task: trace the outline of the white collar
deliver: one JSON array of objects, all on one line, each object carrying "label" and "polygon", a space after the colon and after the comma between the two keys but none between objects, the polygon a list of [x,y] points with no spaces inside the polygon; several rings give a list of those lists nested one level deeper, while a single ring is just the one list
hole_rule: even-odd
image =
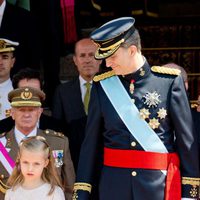
[{"label": "white collar", "polygon": [[21,141],[22,140],[27,137],[36,136],[37,134],[37,127],[36,127],[27,135],[25,135],[19,131],[16,127],[16,125],[14,129],[14,133],[17,143],[19,144]]},{"label": "white collar", "polygon": [[[88,83],[87,82],[80,74],[79,77],[80,85],[83,86],[86,84],[84,83]],[[92,80],[90,82],[92,85]]]}]

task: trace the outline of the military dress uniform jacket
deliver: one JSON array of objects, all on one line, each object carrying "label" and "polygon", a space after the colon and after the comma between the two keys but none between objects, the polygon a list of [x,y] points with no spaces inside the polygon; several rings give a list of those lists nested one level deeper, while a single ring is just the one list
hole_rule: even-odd
[{"label": "military dress uniform jacket", "polygon": [[[41,131],[43,130],[38,129],[37,135],[42,136],[46,139],[49,145],[53,151],[57,150],[63,150],[63,154],[62,161],[64,163],[57,168],[60,176],[61,176],[64,186],[67,190],[67,188],[72,190],[72,187],[74,183],[75,179],[75,175],[73,165],[71,159],[69,148],[68,140],[63,134],[49,130]],[[18,149],[18,145],[14,135],[14,131],[12,128],[12,130],[4,135],[6,138],[7,142],[5,147],[9,149],[9,154],[14,161],[16,160]],[[1,181],[5,184],[9,176],[8,172],[6,170],[2,164],[1,162],[0,165],[0,181]],[[0,200],[4,200],[4,195],[0,190]],[[71,199],[71,194],[69,191],[66,195],[67,199]],[[57,159],[56,157],[55,160]]]},{"label": "military dress uniform jacket", "polygon": [[[198,153],[196,139],[193,133],[193,125],[190,107],[186,93],[184,88],[184,84],[181,76],[174,75],[170,75],[161,70],[163,73],[152,71],[147,62],[144,66],[134,73],[123,77],[119,76],[120,80],[132,99],[134,99],[135,104],[141,114],[146,115],[146,120],[163,143],[168,152],[177,152],[180,158],[180,166],[182,178],[187,176],[189,181],[183,181],[182,188],[182,197],[186,197],[190,198],[197,197],[198,193],[199,170]],[[111,149],[132,150],[145,151],[142,147],[131,134],[119,116],[106,95],[99,82],[93,84],[85,139],[82,146],[78,168],[76,182],[74,188],[74,199],[85,200],[89,198],[90,185],[93,186],[95,168],[96,162],[99,158],[100,152],[99,144],[103,139],[103,146]],[[99,200],[123,200],[164,200],[165,190],[165,176],[160,170],[133,168],[108,167],[104,165],[100,173],[99,192]],[[133,94],[129,93],[129,89],[131,80],[135,80]],[[151,106],[151,97],[153,96],[155,106]],[[196,186],[191,180],[196,180]],[[142,112],[145,108],[147,112]],[[146,141],[148,138],[144,138]]]}]

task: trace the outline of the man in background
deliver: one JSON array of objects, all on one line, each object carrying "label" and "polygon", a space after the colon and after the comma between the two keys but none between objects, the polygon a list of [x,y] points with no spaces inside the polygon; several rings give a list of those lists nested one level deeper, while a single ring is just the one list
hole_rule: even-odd
[{"label": "man in background", "polygon": [[57,89],[55,93],[53,107],[52,112],[52,116],[58,119],[65,121],[67,128],[66,126],[67,133],[65,133],[69,138],[70,148],[73,162],[76,170],[78,162],[80,149],[84,136],[84,131],[87,118],[87,114],[89,101],[90,92],[92,85],[92,80],[94,76],[99,70],[100,65],[102,61],[95,60],[94,55],[97,47],[95,45],[89,38],[85,38],[78,41],[75,45],[75,50],[73,58],[75,64],[79,73],[79,76],[70,81],[60,85]]},{"label": "man in background", "polygon": [[[25,69],[21,69],[17,74],[16,73],[13,77],[11,85],[14,89],[24,87],[30,87],[38,89],[42,89],[42,82],[40,72],[36,70],[29,68],[23,68]],[[47,115],[43,112],[38,123],[38,127],[43,130],[47,129],[51,129],[55,131],[62,132],[63,132],[64,128],[62,127],[64,127],[63,123],[59,120]],[[11,118],[13,117],[8,117],[0,121],[0,134],[10,131],[13,128],[14,124],[14,120]]]},{"label": "man in background", "polygon": [[8,101],[7,96],[9,92],[13,89],[12,84],[10,77],[10,73],[12,68],[13,68],[15,61],[15,54],[14,56],[15,47],[18,46],[18,43],[2,38],[0,38],[0,120],[4,119],[7,115],[10,108],[10,104]]}]

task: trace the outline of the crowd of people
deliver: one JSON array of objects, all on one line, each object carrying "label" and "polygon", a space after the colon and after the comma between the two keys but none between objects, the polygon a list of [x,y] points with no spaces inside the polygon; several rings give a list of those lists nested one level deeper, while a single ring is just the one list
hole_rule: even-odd
[{"label": "crowd of people", "polygon": [[[46,96],[43,90],[44,86],[40,71],[25,66],[11,76],[11,70],[18,58],[16,48],[21,45],[20,41],[12,41],[4,35],[0,40],[0,200],[34,200],[40,198],[46,200],[62,200],[67,199],[92,200],[149,200],[186,200],[199,199],[200,183],[199,149],[200,99],[198,99],[196,108],[191,110],[187,92],[188,88],[187,73],[179,66],[173,63],[168,63],[162,66],[150,66],[142,51],[140,33],[135,27],[135,19],[131,17],[122,17],[110,21],[93,31],[89,37],[78,40],[74,47],[73,61],[79,73],[74,79],[61,84],[56,89],[53,95],[51,116],[45,113],[43,107]],[[104,62],[107,70],[101,71],[102,62]],[[4,5],[5,1],[0,1],[0,6]]]}]

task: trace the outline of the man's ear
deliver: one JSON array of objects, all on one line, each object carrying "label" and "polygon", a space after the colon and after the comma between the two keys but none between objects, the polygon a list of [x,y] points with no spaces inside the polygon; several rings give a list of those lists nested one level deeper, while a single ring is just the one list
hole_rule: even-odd
[{"label": "man's ear", "polygon": [[43,110],[42,106],[40,109],[40,116],[42,114]]},{"label": "man's ear", "polygon": [[10,111],[10,116],[11,116],[13,120],[15,120],[14,109],[15,108],[11,108]]},{"label": "man's ear", "polygon": [[135,55],[135,54],[137,51],[137,47],[135,45],[131,45],[129,48],[130,53],[131,55]]},{"label": "man's ear", "polygon": [[12,69],[15,63],[16,59],[14,56],[12,59],[12,65],[11,67]]}]

